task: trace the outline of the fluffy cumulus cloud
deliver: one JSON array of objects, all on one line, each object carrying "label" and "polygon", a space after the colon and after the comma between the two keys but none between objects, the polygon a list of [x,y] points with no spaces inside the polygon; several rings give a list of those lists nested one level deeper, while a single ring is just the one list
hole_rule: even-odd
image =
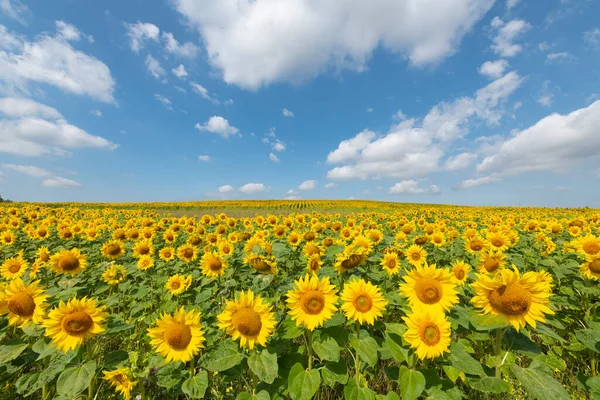
[{"label": "fluffy cumulus cloud", "polygon": [[275,163],[279,163],[280,161],[280,160],[274,153],[270,153],[269,155],[269,159],[273,162]]},{"label": "fluffy cumulus cloud", "polygon": [[165,43],[165,49],[167,52],[179,57],[192,58],[196,55],[198,51],[198,47],[191,42],[187,42],[182,45],[175,39],[173,33],[163,32],[162,36]]},{"label": "fluffy cumulus cloud", "polygon": [[178,67],[174,68],[171,70],[174,75],[181,79],[182,79],[188,76],[188,74],[183,64],[180,64]]},{"label": "fluffy cumulus cloud", "polygon": [[81,184],[73,180],[68,179],[61,177],[54,177],[52,178],[44,179],[42,185],[46,187],[65,188],[77,188],[82,186]]},{"label": "fluffy cumulus cloud", "polygon": [[576,110],[566,115],[555,113],[547,116],[525,130],[511,133],[509,137],[483,149],[487,155],[477,166],[477,170],[482,173],[505,175],[516,174],[532,171],[565,171],[575,165],[586,161],[597,160],[600,153],[600,135],[598,135],[598,126],[600,126],[600,101],[596,101],[587,107]]},{"label": "fluffy cumulus cloud", "polygon": [[196,123],[195,128],[199,130],[218,134],[224,138],[228,138],[239,134],[239,129],[229,124],[228,120],[220,116],[212,116],[206,123],[202,124]]},{"label": "fluffy cumulus cloud", "polygon": [[224,186],[220,186],[217,190],[218,193],[227,194],[225,193],[230,193],[235,191],[235,189],[233,186],[229,185],[222,185]]},{"label": "fluffy cumulus cloud", "polygon": [[19,0],[0,0],[0,9],[3,14],[16,21],[23,25],[27,25],[27,19],[31,13],[28,7],[24,3]]},{"label": "fluffy cumulus cloud", "polygon": [[404,195],[407,194],[440,194],[440,188],[435,185],[431,185],[428,187],[419,187],[420,182],[416,180],[404,180],[397,183],[389,189],[389,193],[392,194]]},{"label": "fluffy cumulus cloud", "polygon": [[239,192],[247,194],[263,193],[271,190],[271,188],[261,183],[248,183],[238,188]]},{"label": "fluffy cumulus cloud", "polygon": [[159,43],[162,39],[164,50],[167,54],[172,54],[178,57],[185,57],[190,58],[195,57],[199,50],[197,46],[190,42],[180,44],[176,39],[172,33],[161,31],[159,27],[151,23],[138,21],[137,23],[125,24],[129,41],[130,47],[136,54],[150,41]]},{"label": "fluffy cumulus cloud", "polygon": [[485,176],[480,178],[468,179],[460,182],[454,186],[455,191],[456,190],[468,189],[473,187],[491,183],[498,182],[502,180],[500,177],[494,176]]},{"label": "fluffy cumulus cloud", "polygon": [[487,61],[483,63],[479,69],[479,73],[483,75],[493,79],[497,79],[502,76],[509,66],[508,62],[505,60],[498,60],[494,61]]},{"label": "fluffy cumulus cloud", "polygon": [[444,169],[460,169],[474,161],[474,156],[466,153],[443,160],[450,144],[470,133],[469,124],[472,119],[482,120],[491,125],[497,124],[503,115],[507,98],[519,88],[524,79],[513,71],[479,89],[473,97],[463,97],[448,103],[443,102],[433,107],[422,120],[407,119],[395,125],[385,134],[379,137],[372,131],[364,130],[352,138],[341,142],[338,148],[328,154],[327,164],[343,164],[328,171],[327,178],[335,180],[345,180],[387,177],[400,178],[410,178],[424,176],[430,173]]},{"label": "fluffy cumulus cloud", "polygon": [[455,52],[463,37],[493,5],[494,0],[442,0],[438,1],[406,0],[379,0],[375,6],[371,0],[345,1],[318,1],[304,0],[283,1],[265,0],[222,0],[217,2],[209,0],[173,0],[175,7],[199,32],[204,42],[210,63],[221,71],[225,82],[252,89],[278,81],[298,81],[312,77],[328,69],[350,69],[360,71],[364,69],[375,48],[381,46],[391,52],[406,55],[413,65],[422,65],[438,62]]},{"label": "fluffy cumulus cloud", "polygon": [[272,144],[273,151],[274,150],[280,152],[285,150],[286,148],[286,144],[277,139]]},{"label": "fluffy cumulus cloud", "polygon": [[299,191],[300,190],[314,190],[317,186],[317,181],[315,180],[307,180],[303,182],[298,186]]},{"label": "fluffy cumulus cloud", "polygon": [[108,67],[96,58],[75,49],[71,45],[70,41],[78,30],[70,24],[68,28],[58,26],[59,31],[55,35],[41,34],[37,36],[34,41],[29,41],[22,37],[8,31],[5,27],[0,25],[0,58],[0,92],[15,94],[15,93],[28,94],[30,84],[34,83],[51,85],[69,93],[88,96],[100,101],[109,103],[114,101],[114,90],[115,82]]},{"label": "fluffy cumulus cloud", "polygon": [[72,149],[88,147],[114,150],[117,146],[104,138],[92,135],[81,129],[68,123],[55,109],[33,101],[17,98],[1,98],[0,103],[0,113],[9,118],[0,119],[0,152],[26,156],[38,156],[46,154],[64,155],[68,153],[68,149]]},{"label": "fluffy cumulus cloud", "polygon": [[496,34],[493,38],[493,43],[491,47],[496,54],[498,54],[502,57],[513,57],[522,51],[522,46],[513,42],[531,28],[531,25],[525,21],[520,19],[514,19],[506,23],[496,16],[492,21],[491,26],[496,30]]}]

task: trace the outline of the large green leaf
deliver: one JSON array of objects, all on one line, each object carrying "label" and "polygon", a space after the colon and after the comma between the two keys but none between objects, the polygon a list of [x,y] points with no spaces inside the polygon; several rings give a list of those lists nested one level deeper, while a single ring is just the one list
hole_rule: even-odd
[{"label": "large green leaf", "polygon": [[480,362],[475,359],[465,351],[463,347],[457,342],[453,342],[450,347],[450,352],[449,359],[451,362],[452,366],[466,374],[484,376],[486,375]]},{"label": "large green leaf", "polygon": [[240,353],[236,343],[229,341],[224,342],[208,355],[204,362],[205,368],[210,371],[224,371],[237,365],[244,359],[244,355]]},{"label": "large green leaf", "polygon": [[0,365],[11,361],[17,358],[28,346],[25,342],[20,344],[6,345],[0,346]]},{"label": "large green leaf", "polygon": [[475,310],[471,310],[469,316],[469,320],[475,329],[479,331],[488,331],[494,329],[503,328],[509,325],[505,317],[501,316],[495,316],[491,314],[483,314]]},{"label": "large green leaf", "polygon": [[183,382],[181,388],[184,394],[186,394],[189,398],[194,399],[202,399],[208,386],[208,376],[206,371],[202,370],[203,371],[198,372],[195,376],[190,378]]},{"label": "large green leaf", "polygon": [[400,371],[399,386],[402,398],[402,400],[414,400],[418,398],[421,394],[425,388],[426,380],[422,373],[418,371],[409,370],[409,369],[403,366]]},{"label": "large green leaf", "polygon": [[583,329],[576,331],[576,336],[578,340],[588,348],[600,354],[600,331],[593,329]]},{"label": "large green leaf", "polygon": [[354,379],[350,379],[347,384],[344,388],[344,398],[347,400],[375,400],[375,393],[368,388],[364,387],[359,387]]},{"label": "large green leaf", "polygon": [[270,384],[274,381],[278,374],[277,354],[271,353],[265,348],[261,353],[254,353],[248,360],[248,365],[251,371],[262,381]]},{"label": "large green leaf", "polygon": [[522,368],[515,364],[512,364],[510,368],[516,378],[525,388],[531,396],[539,400],[568,400],[571,398],[561,384],[550,375],[538,369],[526,368]]},{"label": "large green leaf", "polygon": [[385,342],[387,345],[390,353],[393,358],[398,362],[404,362],[408,357],[408,349],[402,348],[402,341],[401,337],[397,334],[388,331],[385,336]]},{"label": "large green leaf", "polygon": [[271,398],[269,394],[266,390],[263,390],[257,393],[253,394],[252,394],[248,392],[241,392],[236,396],[236,400],[270,400],[270,397]]},{"label": "large green leaf", "polygon": [[378,358],[378,346],[376,341],[372,337],[361,334],[360,340],[356,336],[352,336],[350,340],[350,346],[355,349],[361,359],[367,362],[370,366],[374,366],[377,362]]},{"label": "large green leaf", "polygon": [[313,349],[319,358],[322,360],[337,362],[340,357],[340,348],[337,342],[333,337],[326,335],[321,335],[318,341],[313,341]]},{"label": "large green leaf", "polygon": [[326,385],[333,386],[337,383],[346,384],[349,378],[348,375],[348,371],[346,363],[344,360],[341,360],[336,363],[329,362],[321,369],[321,373],[323,380]]},{"label": "large green leaf", "polygon": [[293,400],[310,400],[319,388],[321,381],[319,371],[314,369],[310,370],[305,370],[301,363],[296,363],[290,371],[288,378],[288,388],[290,396]]},{"label": "large green leaf", "polygon": [[74,367],[66,369],[59,376],[56,386],[57,394],[71,398],[75,397],[87,388],[95,375],[96,363],[92,361],[87,363],[80,367]]},{"label": "large green leaf", "polygon": [[502,379],[494,377],[484,377],[480,379],[473,378],[469,379],[469,386],[474,389],[486,393],[492,393],[496,394],[503,393],[507,393],[510,389],[510,384]]}]

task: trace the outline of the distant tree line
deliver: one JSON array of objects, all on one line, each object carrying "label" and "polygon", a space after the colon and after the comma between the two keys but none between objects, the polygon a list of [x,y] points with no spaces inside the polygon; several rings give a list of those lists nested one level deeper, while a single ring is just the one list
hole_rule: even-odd
[{"label": "distant tree line", "polygon": [[0,194],[0,203],[3,202],[10,202],[12,201],[8,199],[4,199]]}]

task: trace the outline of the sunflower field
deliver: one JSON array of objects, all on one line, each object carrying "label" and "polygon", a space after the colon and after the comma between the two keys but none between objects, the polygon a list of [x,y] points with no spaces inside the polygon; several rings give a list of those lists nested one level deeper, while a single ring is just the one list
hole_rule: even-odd
[{"label": "sunflower field", "polygon": [[[227,203],[69,204],[9,203],[0,206],[0,400],[9,399],[274,399],[455,400],[464,399],[600,399],[599,359],[600,355],[600,211],[589,209],[482,208],[366,202],[236,202]],[[215,208],[227,209],[227,213],[204,213]]]}]

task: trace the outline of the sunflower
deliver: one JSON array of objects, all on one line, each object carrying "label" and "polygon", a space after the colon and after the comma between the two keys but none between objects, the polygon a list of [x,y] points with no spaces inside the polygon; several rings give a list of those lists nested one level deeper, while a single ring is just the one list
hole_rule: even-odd
[{"label": "sunflower", "polygon": [[136,382],[131,380],[131,371],[127,368],[120,367],[115,370],[109,371],[104,370],[102,371],[104,375],[103,379],[109,382],[110,386],[114,387],[117,391],[121,393],[126,400],[129,400],[131,391],[135,387]]},{"label": "sunflower", "polygon": [[41,324],[45,329],[45,335],[51,338],[53,343],[61,350],[66,353],[68,350],[75,349],[83,343],[85,339],[88,339],[104,331],[103,323],[108,316],[103,307],[96,306],[96,300],[85,297],[81,299],[73,298],[66,303],[60,301],[59,305],[48,313],[48,318]]},{"label": "sunflower", "polygon": [[313,274],[317,274],[324,262],[321,258],[320,254],[316,253],[309,256],[307,264],[307,269]]},{"label": "sunflower", "polygon": [[389,252],[384,254],[383,258],[380,263],[382,267],[386,272],[389,276],[399,273],[400,269],[400,262],[399,258],[398,253],[394,252]]},{"label": "sunflower", "polygon": [[137,262],[137,268],[143,271],[148,269],[154,266],[154,262],[153,258],[149,255],[144,255],[139,258]]},{"label": "sunflower", "polygon": [[135,258],[139,258],[143,256],[151,256],[154,252],[154,247],[150,241],[146,239],[142,240],[138,240],[133,247],[133,255]]},{"label": "sunflower", "polygon": [[536,321],[545,322],[545,314],[555,314],[548,306],[551,293],[551,284],[545,275],[542,280],[538,272],[528,272],[522,275],[513,265],[513,270],[503,269],[493,277],[483,274],[478,274],[476,282],[471,285],[477,294],[471,300],[475,307],[481,309],[484,314],[503,315],[507,320],[517,331],[529,324],[535,328]]},{"label": "sunflower", "polygon": [[510,242],[510,238],[506,235],[501,232],[493,232],[487,235],[487,243],[491,249],[501,252],[505,251],[508,249]]},{"label": "sunflower", "polygon": [[406,317],[402,317],[409,329],[403,335],[404,340],[410,344],[411,348],[415,349],[418,359],[433,359],[440,356],[449,351],[451,329],[451,325],[442,312],[419,310],[410,314]]},{"label": "sunflower", "polygon": [[419,266],[426,262],[427,253],[421,246],[413,244],[406,251],[406,257],[409,263],[414,266]]},{"label": "sunflower", "polygon": [[595,257],[590,257],[586,263],[580,265],[580,271],[583,275],[589,279],[597,280],[600,279],[600,255]]},{"label": "sunflower", "polygon": [[341,309],[345,314],[347,318],[356,321],[361,324],[368,324],[373,325],[376,318],[381,316],[388,302],[382,295],[379,288],[362,279],[358,279],[345,284],[341,297],[343,302]]},{"label": "sunflower", "polygon": [[49,261],[50,259],[50,253],[48,248],[46,247],[40,247],[37,252],[38,258],[41,262],[45,263]]},{"label": "sunflower", "polygon": [[188,289],[191,284],[192,276],[188,275],[187,277],[182,275],[177,274],[170,277],[165,285],[165,287],[171,294],[175,295],[179,295],[184,291]]},{"label": "sunflower", "polygon": [[330,319],[337,310],[336,304],[338,299],[336,287],[331,284],[328,277],[319,278],[313,275],[307,275],[303,278],[302,277],[294,282],[295,288],[287,292],[287,305],[290,310],[289,314],[299,327],[301,324],[311,331],[318,327],[322,326],[324,322]]},{"label": "sunflower", "polygon": [[299,245],[300,243],[300,238],[301,240],[299,233],[295,231],[293,231],[288,235],[287,239],[288,243],[293,247],[295,247]]},{"label": "sunflower", "polygon": [[229,241],[225,240],[220,240],[217,245],[219,250],[220,254],[224,256],[229,256],[233,254],[234,248],[232,244]]},{"label": "sunflower", "polygon": [[225,260],[220,257],[218,253],[213,251],[204,253],[201,259],[200,264],[203,274],[210,278],[217,277],[224,274],[224,270],[229,266]]},{"label": "sunflower", "polygon": [[8,314],[8,321],[9,325],[19,325],[20,329],[26,327],[30,321],[36,324],[42,323],[45,316],[46,301],[49,296],[44,293],[43,287],[38,287],[39,281],[35,281],[26,286],[20,278],[16,278],[6,285],[0,293],[0,314]]},{"label": "sunflower", "polygon": [[276,266],[277,264],[275,258],[272,256],[265,256],[254,254],[249,254],[244,259],[244,263],[248,264],[255,270],[264,274],[276,274],[277,270]]},{"label": "sunflower", "polygon": [[304,246],[302,250],[304,254],[309,259],[311,255],[316,254],[321,256],[323,253],[320,247],[313,241],[314,242],[307,242]]},{"label": "sunflower", "polygon": [[20,278],[25,272],[28,266],[27,261],[23,259],[21,251],[17,256],[6,259],[3,263],[1,269],[1,275],[6,279],[12,280],[13,279]]},{"label": "sunflower", "polygon": [[482,254],[481,257],[481,263],[478,269],[478,272],[481,273],[495,274],[504,268],[506,263],[505,261],[506,257],[504,253],[498,252],[489,251]]},{"label": "sunflower", "polygon": [[232,301],[226,301],[226,308],[217,318],[219,322],[218,327],[222,329],[235,340],[240,339],[240,347],[247,346],[252,350],[257,343],[264,347],[268,338],[272,335],[276,321],[274,315],[271,311],[271,306],[263,302],[263,300],[259,295],[255,295],[250,289],[245,293],[243,290],[240,295]]},{"label": "sunflower", "polygon": [[400,291],[402,295],[408,298],[411,308],[415,309],[422,309],[426,311],[436,311],[440,312],[449,311],[458,301],[456,286],[452,278],[452,274],[446,269],[442,269],[438,268],[434,265],[426,265],[418,266],[403,277],[406,283],[400,284]]},{"label": "sunflower", "polygon": [[460,285],[464,285],[468,279],[468,275],[471,270],[471,266],[465,262],[460,260],[456,260],[451,265],[451,271],[453,276],[453,280],[456,284]]},{"label": "sunflower", "polygon": [[102,275],[103,281],[110,285],[115,285],[119,284],[124,281],[127,274],[126,270],[122,265],[113,264],[105,270]]},{"label": "sunflower", "polygon": [[104,256],[110,259],[115,260],[119,258],[124,255],[125,251],[125,246],[121,241],[117,240],[109,240],[102,245],[101,251]]},{"label": "sunflower", "polygon": [[177,257],[181,260],[187,263],[191,262],[197,258],[197,248],[192,245],[188,244],[187,244],[180,246],[177,250]]},{"label": "sunflower", "polygon": [[156,321],[157,327],[148,329],[148,335],[151,339],[151,345],[154,346],[157,352],[166,358],[166,362],[177,361],[187,362],[193,358],[204,346],[205,339],[203,335],[203,327],[201,321],[201,313],[193,310],[186,313],[183,306],[172,315],[162,314]]},{"label": "sunflower", "polygon": [[175,257],[175,249],[172,247],[163,247],[159,252],[159,258],[164,261],[167,262],[173,260]]},{"label": "sunflower", "polygon": [[0,234],[0,239],[2,244],[7,245],[13,245],[16,239],[15,235],[14,234],[11,230],[7,230],[1,233]]},{"label": "sunflower", "polygon": [[438,231],[438,232],[431,233],[430,240],[436,247],[441,247],[445,245],[446,243],[446,238],[444,234],[444,233]]},{"label": "sunflower", "polygon": [[581,237],[573,242],[577,251],[585,256],[593,256],[600,255],[600,238],[593,235],[588,234],[588,235]]},{"label": "sunflower", "polygon": [[470,238],[465,241],[465,248],[468,253],[473,254],[480,253],[486,250],[487,246],[487,242],[482,238],[479,236],[475,236],[471,238]]},{"label": "sunflower", "polygon": [[87,261],[85,255],[81,253],[79,249],[74,248],[70,250],[63,250],[53,255],[50,259],[50,263],[53,270],[58,274],[68,274],[72,276],[79,274],[87,267]]},{"label": "sunflower", "polygon": [[343,252],[336,254],[335,269],[341,274],[348,271],[352,271],[366,262],[367,258],[366,251],[363,247],[346,246]]}]

